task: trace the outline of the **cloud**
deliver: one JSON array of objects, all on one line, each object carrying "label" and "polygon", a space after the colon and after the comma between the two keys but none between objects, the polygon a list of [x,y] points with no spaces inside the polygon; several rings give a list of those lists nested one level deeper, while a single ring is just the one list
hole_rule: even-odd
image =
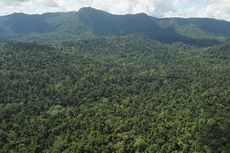
[{"label": "cloud", "polygon": [[[186,9],[181,8],[174,11],[169,11],[165,13],[165,16],[168,17],[174,16],[183,17],[206,17],[220,19],[226,20],[230,21],[230,0],[195,0],[197,1],[197,5],[190,5],[192,6]],[[190,0],[186,0],[185,2],[189,4],[190,2]],[[202,4],[203,5],[198,5],[198,4]]]},{"label": "cloud", "polygon": [[151,15],[161,16],[161,14],[165,11],[171,10],[175,9],[175,3],[179,0],[77,0],[79,1],[73,0],[56,0],[57,3],[59,3],[63,10],[77,10],[82,7],[86,6],[90,6],[95,8],[104,10],[114,14],[118,14],[137,13],[144,12]]},{"label": "cloud", "polygon": [[15,6],[20,5],[25,2],[29,2],[31,0],[7,0],[9,1],[5,0],[0,0],[0,3],[6,6]]},{"label": "cloud", "polygon": [[80,8],[88,6],[103,10],[115,14],[131,14],[143,12],[153,16],[160,17],[208,17],[229,20],[230,22],[230,0],[169,0],[0,0],[0,4],[1,8],[0,11],[0,15],[11,14],[9,13],[20,12],[28,13],[30,14],[50,12],[69,11],[78,11]]},{"label": "cloud", "polygon": [[0,15],[4,15],[13,13],[17,12],[21,12],[31,14],[38,14],[48,12],[53,12],[62,11],[59,7],[58,3],[54,0],[0,0],[0,4],[1,8],[0,11]]}]

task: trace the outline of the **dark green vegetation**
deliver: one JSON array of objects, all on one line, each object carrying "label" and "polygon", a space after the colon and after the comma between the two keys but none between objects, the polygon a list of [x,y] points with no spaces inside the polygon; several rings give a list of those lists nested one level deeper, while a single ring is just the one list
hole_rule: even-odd
[{"label": "dark green vegetation", "polygon": [[221,45],[207,48],[198,48],[178,43],[168,45],[146,38],[131,36],[113,38],[85,40],[73,42],[65,42],[54,45],[41,45],[33,43],[1,43],[0,49],[0,153],[37,153],[82,152],[109,153],[113,152],[124,153],[133,152],[164,153],[230,153],[230,78],[230,42]]},{"label": "dark green vegetation", "polygon": [[169,42],[171,43],[180,41],[190,45],[203,46],[207,46],[217,44],[230,37],[230,22],[211,19],[189,19],[169,18],[161,19],[148,16],[146,14],[126,15],[123,16],[119,15],[114,15],[98,10],[91,8],[83,8],[78,12],[56,13],[49,13],[40,15],[13,14],[8,16],[0,17],[0,40],[3,41],[9,40],[24,41],[56,42],[66,40],[76,40],[102,36],[114,36],[130,34],[139,34],[147,36],[147,37],[156,39],[162,42]]},{"label": "dark green vegetation", "polygon": [[0,18],[0,153],[113,153],[135,153],[139,152],[154,153],[230,153],[230,44],[228,40],[230,36],[230,22],[211,19],[190,19],[170,18],[160,19],[141,14],[120,16],[89,8],[83,8],[79,12],[53,13],[37,15],[14,14]]}]

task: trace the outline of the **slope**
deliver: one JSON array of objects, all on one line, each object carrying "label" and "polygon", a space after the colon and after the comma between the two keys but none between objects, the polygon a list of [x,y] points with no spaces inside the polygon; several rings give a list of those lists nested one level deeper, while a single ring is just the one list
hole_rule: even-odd
[{"label": "slope", "polygon": [[33,41],[54,42],[81,39],[86,39],[94,37],[109,36],[114,36],[132,34],[139,34],[167,43],[182,42],[199,46],[207,46],[218,43],[220,41],[224,40],[230,36],[230,29],[229,31],[230,24],[229,22],[211,19],[176,19],[172,18],[166,19],[161,19],[152,17],[145,14],[125,15],[113,15],[106,12],[90,8],[83,8],[77,12],[50,13],[39,15],[13,14],[11,15],[0,17],[0,40],[5,41],[15,40],[16,41]]},{"label": "slope", "polygon": [[15,152],[22,152],[26,153],[35,152],[124,152],[158,152],[162,153],[183,152],[211,152],[216,153],[229,152],[230,145],[229,141],[230,137],[229,89],[230,83],[229,76],[230,56],[229,44],[201,49],[188,46],[180,43],[169,45],[141,37],[126,37],[120,37],[103,39],[83,40],[75,42],[66,42],[56,45],[39,45],[32,43],[5,43],[0,45],[0,115],[0,153]]}]

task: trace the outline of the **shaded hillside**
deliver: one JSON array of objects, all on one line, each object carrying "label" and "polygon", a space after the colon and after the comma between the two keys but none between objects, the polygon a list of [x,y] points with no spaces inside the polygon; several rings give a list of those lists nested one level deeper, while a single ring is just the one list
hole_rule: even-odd
[{"label": "shaded hillside", "polygon": [[90,8],[83,8],[77,12],[55,13],[49,13],[41,15],[14,14],[6,16],[0,17],[0,40],[5,41],[13,40],[20,41],[39,41],[52,42],[73,40],[104,36],[112,36],[132,34],[139,34],[156,39],[162,42],[170,43],[177,42],[182,42],[199,46],[207,46],[220,43],[219,41],[229,37],[230,35],[229,29],[230,23],[225,21],[210,19],[160,19],[149,16],[145,14],[125,15],[113,15],[106,12]]},{"label": "shaded hillside", "polygon": [[[208,18],[189,18],[185,19],[181,18],[167,18],[163,19],[160,19],[162,23],[169,24],[168,26],[176,26],[176,28],[183,28],[181,29],[187,28],[188,31],[197,33],[201,32],[210,36],[215,35],[217,36],[230,37],[230,27],[229,29],[230,23],[228,22],[223,20],[219,20]],[[191,31],[188,30],[193,30]],[[197,31],[198,30],[200,31]]]}]

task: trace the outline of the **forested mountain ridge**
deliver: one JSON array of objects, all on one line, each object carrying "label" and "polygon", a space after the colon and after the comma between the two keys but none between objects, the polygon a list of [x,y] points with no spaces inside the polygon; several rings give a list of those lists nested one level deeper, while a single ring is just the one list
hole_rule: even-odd
[{"label": "forested mountain ridge", "polygon": [[229,43],[207,48],[198,48],[180,43],[172,44],[166,44],[144,37],[128,36],[116,37],[74,41],[48,45],[41,45],[34,43],[20,43],[10,42],[0,44],[0,124],[0,153],[16,152],[31,153],[51,153],[62,152],[67,153],[84,152],[93,153],[104,152],[109,153],[114,152],[127,153],[143,152],[150,153],[176,153],[181,152],[188,153],[192,152],[211,153],[230,153],[230,107],[229,103],[230,83],[229,77],[230,53]]},{"label": "forested mountain ridge", "polygon": [[0,153],[122,153],[230,153],[230,148],[230,51],[230,22],[208,19],[155,18],[142,13],[133,15],[113,15],[106,12],[90,8],[84,8],[76,12],[47,13],[40,15],[28,15],[20,13],[0,17]]},{"label": "forested mountain ridge", "polygon": [[214,44],[218,44],[218,42],[230,37],[230,22],[212,19],[190,19],[168,18],[164,18],[162,19],[149,16],[145,14],[125,15],[113,15],[106,12],[90,8],[83,8],[76,12],[50,13],[39,15],[28,15],[20,13],[0,17],[0,40],[5,41],[9,40],[24,41],[48,41],[53,42],[57,41],[83,39],[102,36],[114,36],[132,34],[141,34],[148,37],[156,39],[163,42],[183,42],[189,44],[196,44],[202,46],[208,46]]}]

